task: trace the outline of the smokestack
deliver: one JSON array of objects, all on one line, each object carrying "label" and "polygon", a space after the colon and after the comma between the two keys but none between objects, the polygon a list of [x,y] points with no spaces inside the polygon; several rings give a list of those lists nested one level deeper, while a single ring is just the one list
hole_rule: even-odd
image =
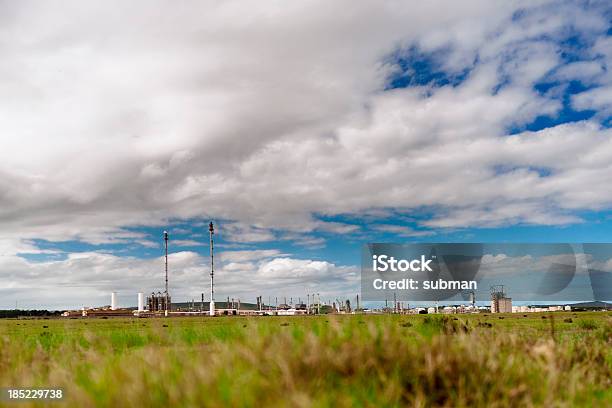
[{"label": "smokestack", "polygon": [[138,295],[138,312],[143,312],[144,310],[144,294],[141,292],[139,292]]},{"label": "smokestack", "polygon": [[209,315],[214,317],[215,313],[214,292],[214,264],[213,243],[214,227],[211,221],[209,225],[210,241],[210,262],[211,270],[210,274],[211,290],[211,297],[209,306]]},{"label": "smokestack", "polygon": [[117,292],[112,292],[111,295],[111,310],[116,310],[117,308]]},{"label": "smokestack", "polygon": [[168,313],[166,313],[170,310],[168,284],[168,232],[164,231],[165,253],[165,294],[164,292],[165,300],[165,314],[167,317]]}]

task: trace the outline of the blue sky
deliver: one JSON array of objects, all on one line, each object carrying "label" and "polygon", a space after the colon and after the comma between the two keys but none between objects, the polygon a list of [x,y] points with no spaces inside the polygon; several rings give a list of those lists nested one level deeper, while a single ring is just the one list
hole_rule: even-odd
[{"label": "blue sky", "polygon": [[[306,245],[290,240],[275,240],[257,243],[238,243],[224,239],[222,234],[214,235],[216,250],[221,251],[227,248],[245,250],[256,250],[277,249],[284,253],[289,253],[301,258],[330,261],[337,264],[359,265],[362,246],[370,242],[389,243],[446,242],[532,243],[610,243],[610,231],[612,231],[612,213],[604,211],[581,214],[584,222],[560,226],[548,226],[518,225],[493,228],[464,228],[453,230],[444,230],[428,236],[406,237],[393,232],[367,231],[368,225],[358,220],[335,217],[328,220],[336,222],[350,222],[363,228],[359,233],[338,234],[313,232],[312,237],[325,241],[314,245]],[[54,254],[34,254],[24,253],[20,255],[29,260],[36,261],[61,260],[66,258],[68,253],[79,252],[101,251],[139,258],[157,258],[163,254],[163,227],[137,227],[129,230],[143,235],[152,243],[150,247],[134,244],[92,244],[76,241],[58,241],[35,240],[35,245],[40,249],[58,251]],[[208,234],[207,227],[201,227],[201,221],[188,221],[169,223],[167,229],[170,233],[170,251],[189,250],[206,257],[209,253]],[[416,223],[406,223],[402,216],[386,218],[385,223],[415,229]],[[195,244],[186,244],[174,245],[174,240],[187,241],[195,241]]]},{"label": "blue sky", "polygon": [[4,45],[0,52],[6,67],[0,72],[0,87],[5,95],[0,132],[4,147],[0,170],[0,276],[5,282],[0,309],[19,303],[26,307],[72,307],[107,303],[110,291],[119,291],[122,302],[132,304],[136,293],[160,288],[162,230],[170,231],[172,284],[175,299],[190,300],[207,286],[207,222],[216,221],[220,295],[253,300],[257,294],[302,297],[316,290],[331,298],[356,294],[361,245],[370,242],[610,242],[612,195],[608,181],[612,172],[612,52],[611,9],[607,2],[494,2],[477,0],[460,5],[448,1],[417,6],[363,4],[356,6],[307,3],[271,10],[267,4],[248,9],[231,2],[221,5],[206,2],[178,10],[160,3],[163,13],[144,10],[138,2],[128,5],[102,2],[88,9],[75,2],[61,16],[45,6],[5,5]]}]

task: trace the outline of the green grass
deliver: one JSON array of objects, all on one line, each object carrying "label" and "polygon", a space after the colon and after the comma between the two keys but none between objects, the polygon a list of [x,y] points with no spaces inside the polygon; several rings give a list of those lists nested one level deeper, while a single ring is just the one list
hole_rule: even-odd
[{"label": "green grass", "polygon": [[612,406],[612,313],[592,313],[516,314],[498,315],[393,316],[241,317],[152,319],[98,319],[0,320],[0,387],[64,387],[67,398],[60,406],[172,406],[215,407],[286,406],[290,407],[495,406]]}]

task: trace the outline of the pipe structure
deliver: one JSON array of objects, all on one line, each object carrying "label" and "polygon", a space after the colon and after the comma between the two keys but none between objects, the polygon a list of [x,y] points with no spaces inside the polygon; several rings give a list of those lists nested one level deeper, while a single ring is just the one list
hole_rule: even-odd
[{"label": "pipe structure", "polygon": [[211,295],[209,307],[209,315],[214,317],[215,313],[214,290],[214,261],[213,244],[214,226],[211,221],[209,225],[210,243],[210,263],[211,268],[210,273]]}]

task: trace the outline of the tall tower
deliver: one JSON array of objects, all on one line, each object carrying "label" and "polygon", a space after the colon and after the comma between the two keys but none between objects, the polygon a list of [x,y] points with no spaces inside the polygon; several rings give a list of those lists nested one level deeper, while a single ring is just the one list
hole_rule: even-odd
[{"label": "tall tower", "polygon": [[210,272],[211,294],[210,300],[209,315],[214,317],[215,313],[214,292],[214,254],[213,243],[214,227],[211,221],[209,225],[210,241],[210,265],[211,269]]},{"label": "tall tower", "polygon": [[170,310],[169,300],[168,281],[168,232],[164,230],[165,255],[165,290],[164,294],[165,300],[165,305],[164,309],[166,313]]}]

